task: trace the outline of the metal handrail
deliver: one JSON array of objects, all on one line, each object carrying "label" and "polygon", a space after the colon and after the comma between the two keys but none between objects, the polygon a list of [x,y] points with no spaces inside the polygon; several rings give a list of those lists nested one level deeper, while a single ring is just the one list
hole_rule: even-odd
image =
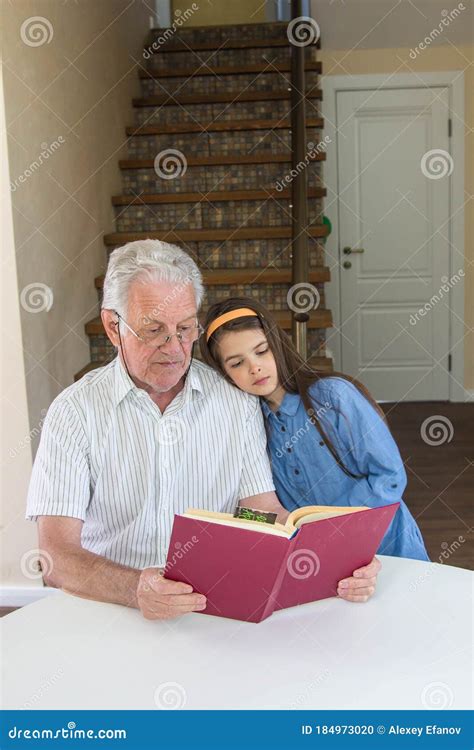
[{"label": "metal handrail", "polygon": [[[304,161],[306,153],[306,117],[305,94],[305,46],[292,45],[291,52],[291,136],[292,168],[297,173],[292,182],[292,285],[304,283],[309,283],[309,258],[307,228],[307,177],[306,170],[297,168],[298,164]],[[305,360],[307,356],[307,324],[309,320],[309,314],[292,310],[292,337],[298,351]],[[292,20],[302,16],[302,0],[292,0],[291,7]]]}]

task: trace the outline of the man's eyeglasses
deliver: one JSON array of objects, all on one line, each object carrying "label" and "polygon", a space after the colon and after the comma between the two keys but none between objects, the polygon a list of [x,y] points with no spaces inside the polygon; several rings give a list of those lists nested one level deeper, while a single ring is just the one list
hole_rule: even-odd
[{"label": "man's eyeglasses", "polygon": [[146,345],[158,347],[168,344],[175,335],[181,344],[186,343],[191,343],[197,340],[204,330],[200,324],[196,321],[192,323],[181,325],[175,333],[170,334],[160,328],[157,324],[135,331],[118,312],[114,311],[117,316],[124,324],[129,331],[139,340]]}]

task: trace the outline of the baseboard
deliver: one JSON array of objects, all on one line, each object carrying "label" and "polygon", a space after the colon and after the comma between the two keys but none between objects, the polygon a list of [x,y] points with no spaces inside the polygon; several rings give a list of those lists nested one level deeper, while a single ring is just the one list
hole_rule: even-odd
[{"label": "baseboard", "polygon": [[42,586],[33,587],[9,586],[0,586],[0,607],[21,607],[32,603],[43,598],[60,593],[60,589]]}]

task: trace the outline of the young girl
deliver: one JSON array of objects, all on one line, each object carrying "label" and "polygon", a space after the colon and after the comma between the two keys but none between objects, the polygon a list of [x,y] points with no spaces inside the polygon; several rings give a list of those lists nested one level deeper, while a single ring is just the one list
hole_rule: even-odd
[{"label": "young girl", "polygon": [[402,460],[385,420],[383,412],[360,383],[340,373],[324,374],[311,369],[297,352],[290,338],[278,325],[270,312],[255,299],[232,298],[212,306],[207,313],[204,333],[200,340],[201,352],[205,361],[241,390],[260,397],[268,435],[268,445],[277,495],[283,506],[290,511],[305,505],[366,505],[372,507],[399,501],[400,506],[378,549],[378,553],[429,561],[421,534],[415,521],[402,498],[407,480]]}]

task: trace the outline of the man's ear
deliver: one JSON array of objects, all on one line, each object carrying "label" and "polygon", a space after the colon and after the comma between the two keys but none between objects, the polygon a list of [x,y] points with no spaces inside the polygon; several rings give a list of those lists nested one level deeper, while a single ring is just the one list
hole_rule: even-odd
[{"label": "man's ear", "polygon": [[107,335],[114,347],[118,348],[120,344],[120,340],[119,336],[118,331],[119,320],[117,315],[114,311],[106,309],[101,309],[101,317],[104,328]]}]

